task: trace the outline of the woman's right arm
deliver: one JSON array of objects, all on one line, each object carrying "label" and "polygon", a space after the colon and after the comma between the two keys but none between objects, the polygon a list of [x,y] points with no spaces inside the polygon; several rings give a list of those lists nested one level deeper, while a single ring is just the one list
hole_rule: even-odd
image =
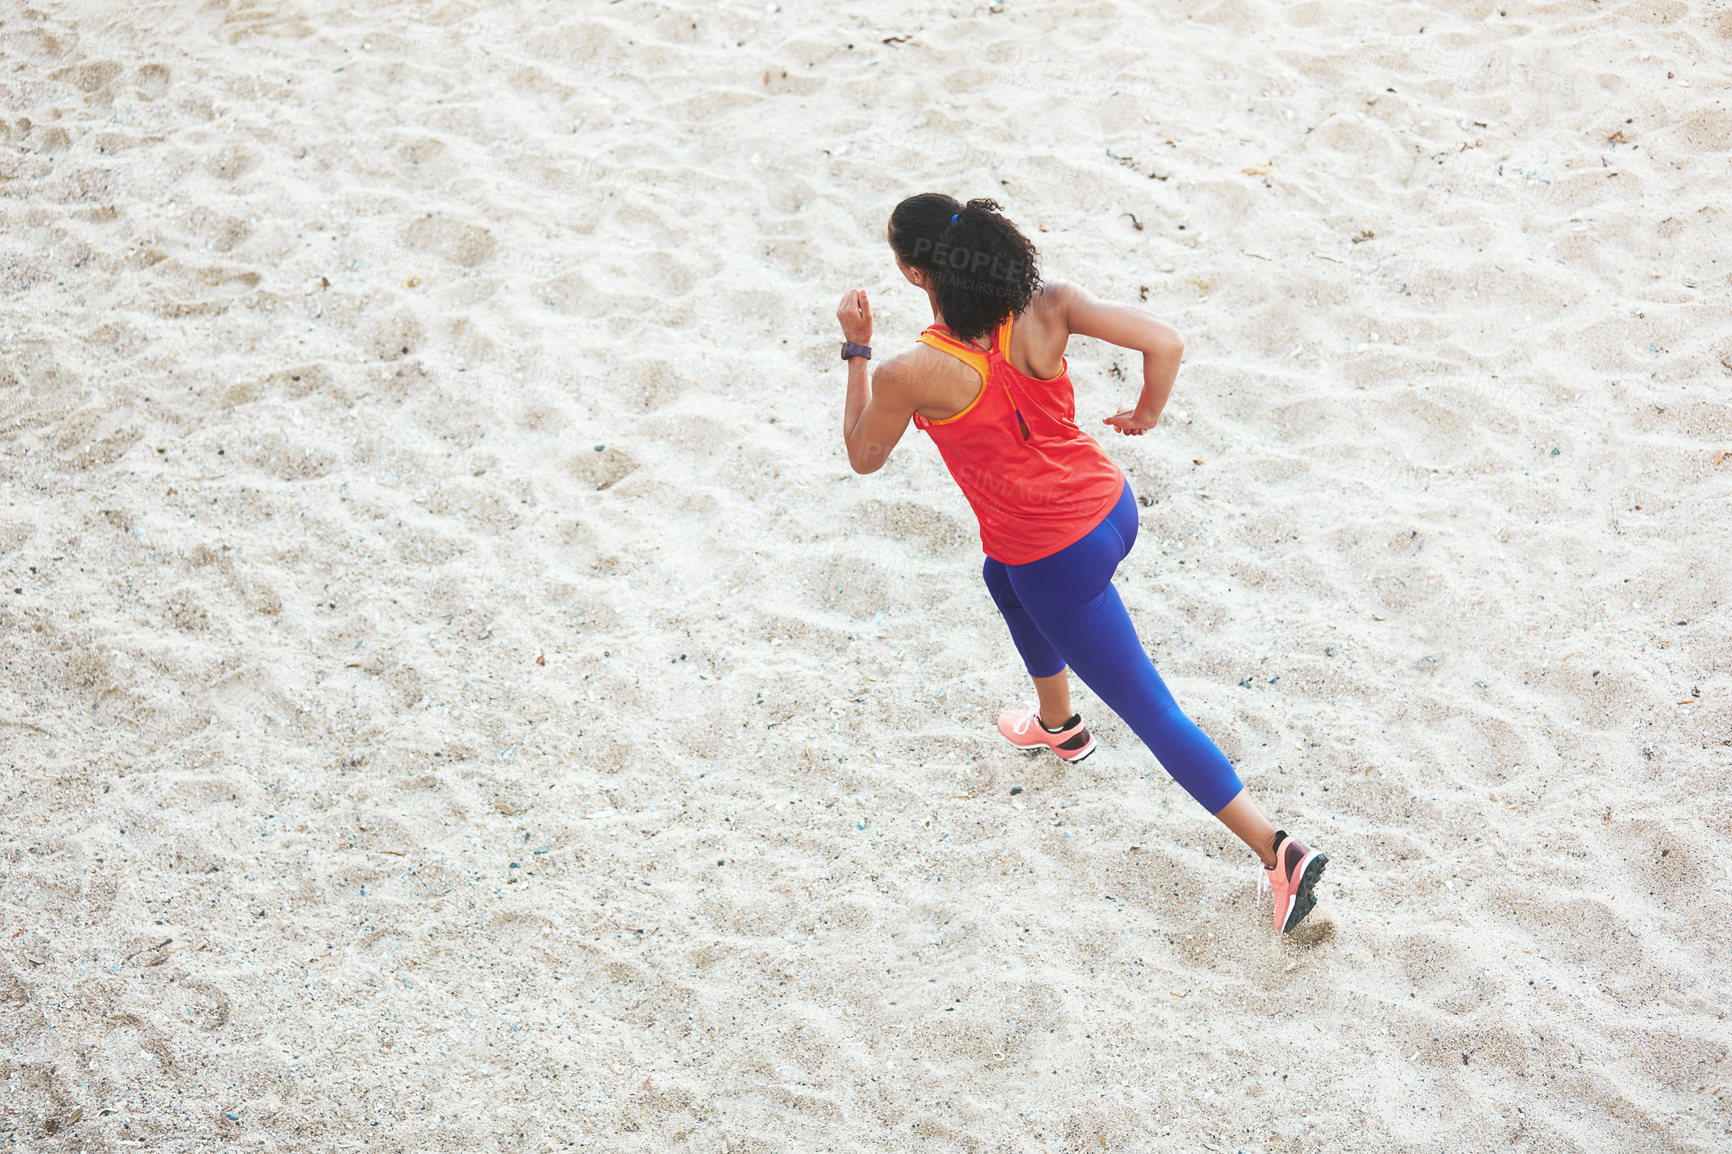
[{"label": "woman's right arm", "polygon": [[1048,286],[1048,292],[1054,292],[1068,331],[1144,353],[1143,387],[1135,405],[1102,420],[1126,435],[1140,435],[1155,426],[1172,390],[1184,349],[1184,342],[1177,331],[1144,309],[1103,303],[1078,285],[1061,283]]},{"label": "woman's right arm", "polygon": [[[868,474],[881,468],[906,430],[916,408],[911,385],[898,357],[889,358],[869,377],[867,360],[859,356],[847,360],[848,374],[843,417],[843,435],[851,468],[857,473]],[[868,298],[863,290],[850,290],[844,294],[836,312],[846,341],[868,346],[873,332]]]},{"label": "woman's right arm", "polygon": [[843,427],[845,444],[851,468],[858,474],[870,474],[882,467],[906,430],[915,411],[915,404],[905,370],[892,358],[868,378],[864,360],[856,358],[849,362],[849,377]]}]

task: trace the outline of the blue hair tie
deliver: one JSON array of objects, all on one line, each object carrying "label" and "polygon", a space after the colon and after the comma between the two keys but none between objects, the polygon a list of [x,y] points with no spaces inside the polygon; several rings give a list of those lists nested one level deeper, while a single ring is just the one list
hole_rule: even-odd
[{"label": "blue hair tie", "polygon": [[950,219],[950,223],[956,223],[959,218],[959,213],[951,215],[953,216]]}]

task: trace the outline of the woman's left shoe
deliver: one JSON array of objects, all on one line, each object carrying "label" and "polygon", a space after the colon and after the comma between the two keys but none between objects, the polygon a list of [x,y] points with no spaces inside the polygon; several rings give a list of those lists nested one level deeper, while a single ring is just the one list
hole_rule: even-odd
[{"label": "woman's left shoe", "polygon": [[1326,855],[1311,849],[1282,831],[1277,831],[1275,846],[1276,864],[1262,869],[1259,889],[1268,888],[1274,900],[1273,923],[1275,930],[1284,933],[1291,932],[1315,906],[1314,886],[1320,878],[1328,861]]},{"label": "woman's left shoe", "polygon": [[1010,710],[1000,715],[997,726],[1001,734],[1013,745],[1023,749],[1049,748],[1062,759],[1068,762],[1080,761],[1094,751],[1096,744],[1078,715],[1074,715],[1058,730],[1049,730],[1043,725],[1035,709]]}]

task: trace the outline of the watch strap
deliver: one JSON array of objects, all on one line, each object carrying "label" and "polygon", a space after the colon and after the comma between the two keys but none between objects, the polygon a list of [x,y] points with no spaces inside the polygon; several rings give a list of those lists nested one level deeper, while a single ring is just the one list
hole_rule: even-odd
[{"label": "watch strap", "polygon": [[871,350],[869,346],[845,341],[842,346],[841,358],[844,362],[853,357],[859,357],[870,360]]}]

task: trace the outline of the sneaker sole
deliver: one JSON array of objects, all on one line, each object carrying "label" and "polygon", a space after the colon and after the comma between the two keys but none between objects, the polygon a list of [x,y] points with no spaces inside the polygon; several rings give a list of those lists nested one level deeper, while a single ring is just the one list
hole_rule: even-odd
[{"label": "sneaker sole", "polygon": [[1042,751],[1049,750],[1068,763],[1079,762],[1095,752],[1098,744],[1091,739],[1090,743],[1081,750],[1072,752],[1062,752],[1052,746],[1043,743],[1031,745],[1021,745],[1006,738],[1007,742],[1020,751],[1031,753],[1038,753]]},{"label": "sneaker sole", "polygon": [[1319,851],[1304,868],[1295,896],[1294,903],[1282,931],[1288,934],[1309,914],[1316,904],[1313,888],[1322,875],[1328,862],[1327,856]]}]

